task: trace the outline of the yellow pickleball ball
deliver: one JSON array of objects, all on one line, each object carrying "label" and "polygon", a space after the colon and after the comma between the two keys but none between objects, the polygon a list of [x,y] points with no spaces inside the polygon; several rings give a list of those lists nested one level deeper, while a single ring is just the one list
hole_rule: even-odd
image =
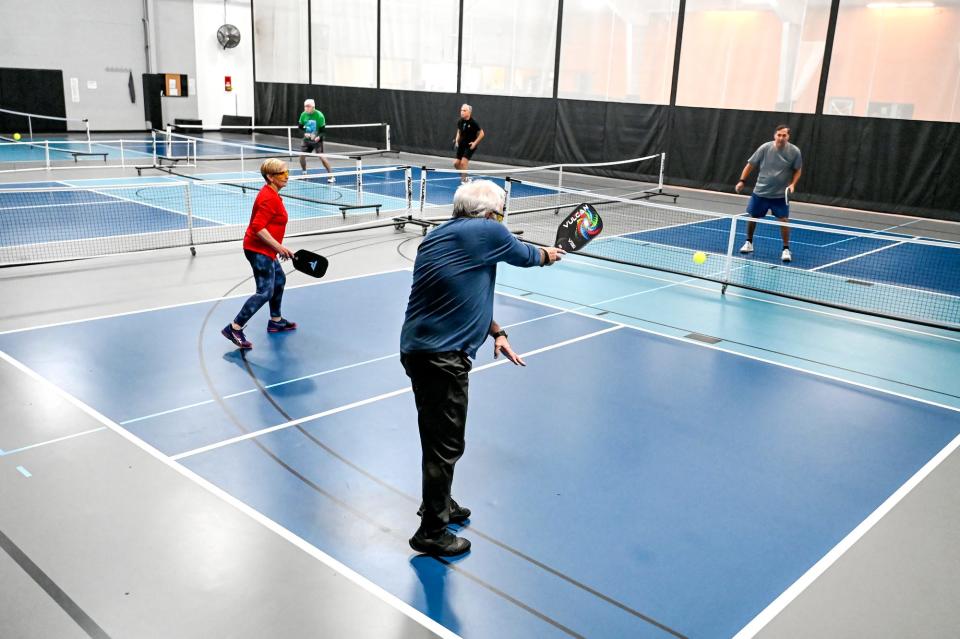
[{"label": "yellow pickleball ball", "polygon": [[21,139],[21,135],[18,133],[14,133],[13,135],[13,139],[16,141],[18,141]]},{"label": "yellow pickleball ball", "polygon": [[702,264],[706,262],[707,256],[705,252],[699,251],[694,253],[693,257],[693,261],[697,264]]}]

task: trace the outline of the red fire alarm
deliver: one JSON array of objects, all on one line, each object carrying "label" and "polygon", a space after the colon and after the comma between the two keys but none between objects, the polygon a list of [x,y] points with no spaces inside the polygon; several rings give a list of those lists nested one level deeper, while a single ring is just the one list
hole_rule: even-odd
[{"label": "red fire alarm", "polygon": [[225,76],[225,85],[224,87],[225,91],[232,91],[232,85],[231,76]]}]

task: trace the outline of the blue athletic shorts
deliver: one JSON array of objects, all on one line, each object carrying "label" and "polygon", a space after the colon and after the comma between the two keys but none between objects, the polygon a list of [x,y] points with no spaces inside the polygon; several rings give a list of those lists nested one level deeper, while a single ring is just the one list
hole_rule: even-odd
[{"label": "blue athletic shorts", "polygon": [[752,218],[760,218],[765,217],[768,211],[773,213],[776,218],[789,218],[789,207],[786,201],[785,197],[775,198],[769,198],[752,194],[748,203],[746,211]]}]

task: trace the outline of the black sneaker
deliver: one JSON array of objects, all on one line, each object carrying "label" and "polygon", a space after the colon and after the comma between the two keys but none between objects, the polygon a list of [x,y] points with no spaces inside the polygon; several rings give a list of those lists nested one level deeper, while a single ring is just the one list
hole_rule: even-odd
[{"label": "black sneaker", "polygon": [[459,537],[448,531],[445,531],[439,538],[433,539],[419,536],[419,532],[409,539],[409,543],[412,549],[420,553],[435,556],[454,556],[463,554],[469,551],[472,543],[467,539]]},{"label": "black sneaker", "polygon": [[[451,505],[449,519],[449,524],[462,524],[470,518],[471,512],[470,508],[463,507],[458,504],[451,498]],[[416,514],[421,517],[423,516],[424,508],[422,504]]]},{"label": "black sneaker", "polygon": [[247,340],[242,329],[240,330],[233,329],[231,324],[227,324],[221,331],[222,335],[241,349],[245,350],[250,349],[253,347],[252,343]]},{"label": "black sneaker", "polygon": [[282,317],[280,321],[268,320],[267,329],[269,333],[285,332],[286,331],[296,330],[297,324]]}]

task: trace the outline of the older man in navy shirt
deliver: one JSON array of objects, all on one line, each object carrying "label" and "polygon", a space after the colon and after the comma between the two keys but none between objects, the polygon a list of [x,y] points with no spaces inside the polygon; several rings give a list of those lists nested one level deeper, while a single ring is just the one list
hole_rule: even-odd
[{"label": "older man in navy shirt", "polygon": [[476,352],[489,335],[494,338],[494,358],[501,353],[517,366],[526,364],[512,349],[505,333],[493,318],[493,303],[497,263],[503,262],[520,267],[547,266],[559,260],[564,251],[553,247],[539,248],[522,243],[503,225],[504,191],[491,181],[479,180],[460,185],[454,196],[453,218],[428,234],[420,246],[414,268],[412,287],[401,335],[401,362],[412,383],[417,410],[422,452],[422,522],[409,544],[417,552],[442,556],[455,556],[469,551],[470,541],[447,531],[447,523],[462,523],[470,517],[470,510],[460,506],[450,497],[455,464],[463,454],[468,398],[468,377]]}]

